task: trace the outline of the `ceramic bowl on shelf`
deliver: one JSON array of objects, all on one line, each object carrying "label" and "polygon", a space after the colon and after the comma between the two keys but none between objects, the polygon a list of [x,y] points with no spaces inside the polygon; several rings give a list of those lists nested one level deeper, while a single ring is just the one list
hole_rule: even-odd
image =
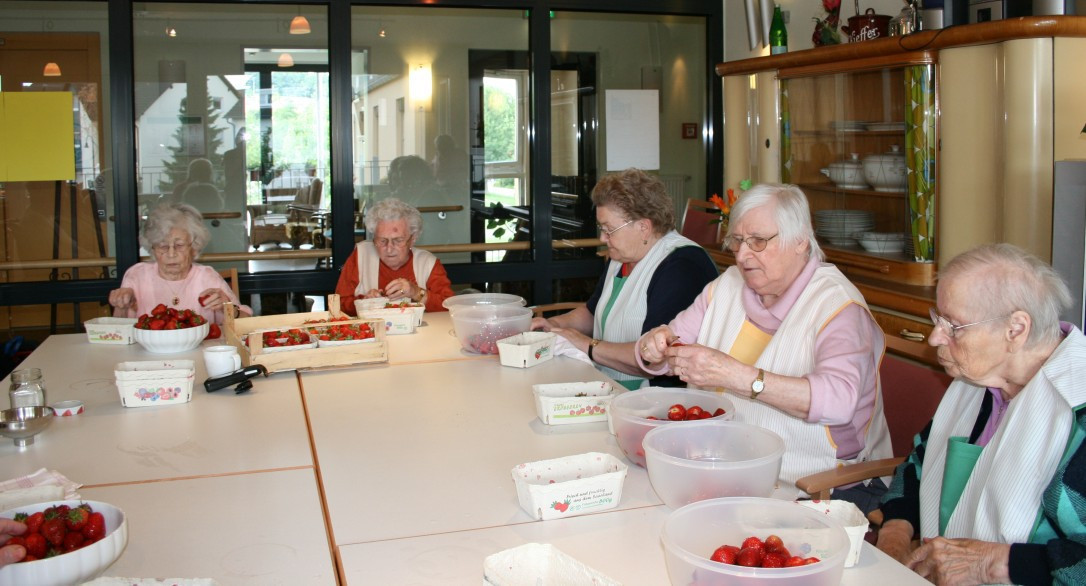
[{"label": "ceramic bowl on shelf", "polygon": [[892,145],[890,152],[868,156],[863,159],[862,166],[864,179],[877,191],[884,192],[903,192],[907,190],[907,181],[905,157],[898,145]]},{"label": "ceramic bowl on shelf", "polygon": [[864,167],[857,153],[851,153],[849,159],[832,163],[819,171],[829,178],[837,187],[847,189],[867,189],[868,186],[864,179]]},{"label": "ceramic bowl on shelf", "polygon": [[855,235],[855,238],[864,249],[870,252],[881,253],[899,253],[904,251],[907,238],[905,233],[862,232]]}]

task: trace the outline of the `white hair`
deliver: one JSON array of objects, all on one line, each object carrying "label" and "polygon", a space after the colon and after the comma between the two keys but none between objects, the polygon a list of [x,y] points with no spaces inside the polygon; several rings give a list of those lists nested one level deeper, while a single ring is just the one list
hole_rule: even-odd
[{"label": "white hair", "polygon": [[825,256],[816,239],[811,221],[811,214],[806,196],[797,186],[788,184],[758,184],[743,193],[730,210],[728,236],[732,235],[732,229],[748,211],[766,206],[772,206],[772,214],[778,229],[778,236],[782,246],[791,246],[807,240],[809,247],[809,254],[813,255],[820,261],[824,260]]}]

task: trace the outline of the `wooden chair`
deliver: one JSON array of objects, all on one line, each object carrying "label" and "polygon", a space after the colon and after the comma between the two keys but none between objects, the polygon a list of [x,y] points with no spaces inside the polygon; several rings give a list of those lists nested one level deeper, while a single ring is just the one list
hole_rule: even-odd
[{"label": "wooden chair", "polygon": [[707,201],[694,199],[688,199],[680,233],[700,245],[710,247],[718,247],[721,237],[720,230],[721,224],[715,220],[720,220],[720,210],[713,204]]},{"label": "wooden chair", "polygon": [[[889,429],[894,457],[840,467],[801,478],[796,483],[797,487],[806,492],[814,499],[830,500],[832,488],[869,479],[892,475],[896,467],[912,452],[914,436],[921,431],[934,414],[945,390],[952,380],[948,375],[893,356],[885,356],[880,366],[884,411]],[[881,524],[881,511],[875,510],[867,516],[877,525]]]},{"label": "wooden chair", "polygon": [[546,317],[548,314],[560,312],[564,312],[585,306],[585,302],[556,302],[558,303],[544,304],[530,307],[533,312],[533,317]]},{"label": "wooden chair", "polygon": [[220,275],[227,283],[234,294],[236,296],[240,298],[239,285],[238,271],[235,267],[218,271]]}]

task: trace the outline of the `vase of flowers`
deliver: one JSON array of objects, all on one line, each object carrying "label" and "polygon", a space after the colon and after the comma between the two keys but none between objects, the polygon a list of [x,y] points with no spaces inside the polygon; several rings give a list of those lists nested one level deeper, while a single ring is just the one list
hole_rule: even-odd
[{"label": "vase of flowers", "polygon": [[[717,207],[719,214],[719,218],[710,221],[719,224],[718,239],[722,242],[727,233],[729,226],[730,212],[738,197],[732,188],[726,189],[726,199],[714,193],[708,200]],[[740,182],[740,189],[744,191],[750,188],[751,184],[750,180],[744,180]]]},{"label": "vase of flowers", "polygon": [[841,43],[841,38],[838,31],[840,6],[840,0],[821,0],[822,6],[826,13],[825,17],[821,19],[817,18],[812,18],[816,23],[812,37],[814,46],[836,45]]}]

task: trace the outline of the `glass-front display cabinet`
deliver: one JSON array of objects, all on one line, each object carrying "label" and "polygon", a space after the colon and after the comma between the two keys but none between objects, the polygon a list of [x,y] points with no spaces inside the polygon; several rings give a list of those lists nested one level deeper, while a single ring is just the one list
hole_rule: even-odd
[{"label": "glass-front display cabinet", "polygon": [[778,72],[780,120],[780,181],[797,184],[809,198],[816,234],[829,259],[850,274],[865,274],[911,285],[934,284],[937,117],[935,64],[924,53],[896,57],[894,61],[866,60],[832,67],[822,66],[783,69]]}]

